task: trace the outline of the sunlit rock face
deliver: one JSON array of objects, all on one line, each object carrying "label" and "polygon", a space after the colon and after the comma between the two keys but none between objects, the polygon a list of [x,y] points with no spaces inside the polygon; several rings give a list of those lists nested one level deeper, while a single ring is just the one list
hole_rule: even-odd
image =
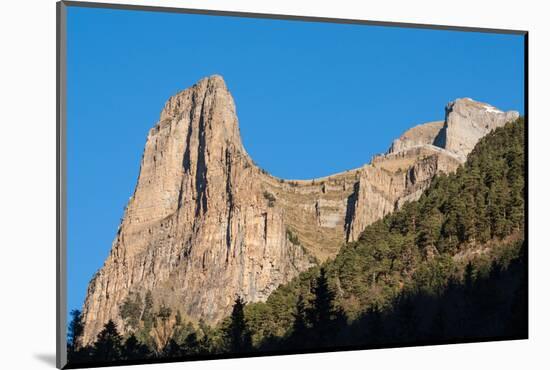
[{"label": "sunlit rock face", "polygon": [[446,116],[444,129],[437,139],[435,144],[460,157],[461,161],[465,161],[466,157],[474,147],[480,138],[484,136],[496,128],[502,126],[506,123],[514,120],[519,117],[519,113],[515,111],[504,112],[490,105],[474,101],[468,98],[462,98],[449,103],[446,108]]},{"label": "sunlit rock face", "polygon": [[487,105],[462,98],[448,105],[446,121],[416,126],[394,141],[388,153],[374,157],[371,163],[357,169],[314,180],[286,180],[275,178],[256,166],[243,148],[233,99],[221,76],[211,76],[170,98],[161,113],[159,122],[148,133],[136,188],[128,203],[109,256],[89,285],[83,311],[85,326],[83,344],[91,343],[108,319],[114,320],[122,332],[126,330],[119,314],[120,306],[132,291],[143,296],[150,290],[155,302],[180,311],[185,319],[216,323],[229,314],[234,300],[238,295],[248,302],[264,301],[274,289],[315,264],[335,256],[343,243],[355,240],[366,226],[398,208],[405,202],[419,198],[437,172],[454,172],[480,137],[517,116],[516,112],[503,113]]}]

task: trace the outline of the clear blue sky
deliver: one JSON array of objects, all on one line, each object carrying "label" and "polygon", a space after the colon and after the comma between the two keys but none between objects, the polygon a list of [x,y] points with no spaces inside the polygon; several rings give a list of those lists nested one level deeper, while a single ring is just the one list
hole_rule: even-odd
[{"label": "clear blue sky", "polygon": [[385,151],[393,139],[413,125],[444,118],[444,104],[459,97],[471,97],[505,110],[514,109],[523,113],[523,36],[304,22],[81,8],[69,7],[68,15],[68,309],[81,308],[88,282],[107,257],[126,203],[133,192],[147,132],[154,125],[167,98],[208,75],[221,73],[235,99],[245,148],[259,165],[274,175],[286,178],[314,178],[357,167],[369,161],[373,154]]}]

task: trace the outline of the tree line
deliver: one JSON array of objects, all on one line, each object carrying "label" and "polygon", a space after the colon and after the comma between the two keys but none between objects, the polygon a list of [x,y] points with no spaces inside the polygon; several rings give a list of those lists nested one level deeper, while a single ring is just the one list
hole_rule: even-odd
[{"label": "tree line", "polygon": [[[81,311],[75,309],[71,313],[71,319],[68,332],[68,355],[70,364],[92,363],[116,363],[122,361],[132,361],[156,359],[179,358],[226,353],[245,353],[253,350],[250,333],[244,314],[245,303],[239,296],[234,303],[231,315],[224,322],[223,328],[212,328],[201,321],[197,329],[192,323],[179,321],[167,324],[171,314],[170,310],[163,306],[144,320],[150,320],[149,333],[143,326],[138,330],[130,331],[124,337],[115,323],[111,319],[107,322],[97,336],[94,342],[90,344],[82,343],[82,335],[84,331],[84,325]],[[170,332],[167,336],[159,335],[166,329]],[[174,326],[168,330],[169,324]],[[181,316],[177,313],[175,317]]]},{"label": "tree line", "polygon": [[[467,264],[461,280],[451,279],[443,290],[435,294],[427,287],[420,285],[411,290],[403,291],[394,298],[389,309],[371,308],[351,322],[336,304],[334,292],[330,290],[325,269],[320,270],[312,292],[313,298],[309,301],[301,295],[296,302],[292,326],[283,337],[269,337],[254,346],[252,339],[254,330],[244,313],[246,303],[238,297],[235,301],[231,315],[219,329],[210,329],[210,334],[191,330],[182,341],[173,336],[160,351],[139,341],[133,332],[125,338],[121,335],[113,321],[107,322],[92,345],[78,347],[83,329],[81,313],[75,309],[71,314],[73,318],[69,330],[69,352],[71,364],[94,362],[99,363],[111,363],[157,359],[183,359],[195,356],[214,356],[226,353],[239,354],[267,353],[281,351],[304,351],[328,348],[374,348],[387,346],[495,339],[512,339],[525,338],[527,334],[527,281],[526,248],[523,242],[517,242],[510,260],[493,261],[488,269],[476,269],[472,263]],[[212,341],[210,335],[217,330],[221,340]]]}]

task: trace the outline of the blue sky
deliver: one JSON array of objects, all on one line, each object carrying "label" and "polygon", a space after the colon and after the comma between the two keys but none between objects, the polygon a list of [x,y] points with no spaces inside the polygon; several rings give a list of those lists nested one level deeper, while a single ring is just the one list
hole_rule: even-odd
[{"label": "blue sky", "polygon": [[81,308],[88,282],[107,257],[125,206],[134,189],[147,132],[154,125],[167,98],[208,75],[219,74],[223,76],[236,102],[242,137],[245,148],[258,165],[277,176],[287,178],[314,178],[357,167],[369,161],[373,154],[385,151],[393,139],[410,127],[424,122],[443,119],[445,103],[460,97],[468,97],[489,103],[503,110],[515,109],[523,113],[523,36],[257,19],[68,7],[68,77],[68,156],[68,309]]}]

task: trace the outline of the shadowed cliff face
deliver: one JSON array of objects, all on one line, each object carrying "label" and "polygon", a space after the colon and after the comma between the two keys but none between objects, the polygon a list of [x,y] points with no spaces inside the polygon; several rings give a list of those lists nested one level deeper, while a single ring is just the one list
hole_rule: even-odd
[{"label": "shadowed cliff face", "polygon": [[[215,323],[229,314],[235,296],[241,296],[246,302],[263,301],[277,287],[318,262],[335,256],[343,242],[355,240],[366,226],[399,207],[406,201],[418,198],[436,173],[454,171],[466,158],[462,155],[474,147],[470,144],[515,114],[502,112],[481,103],[470,104],[471,100],[457,100],[447,111],[447,121],[414,128],[395,141],[387,154],[376,156],[370,164],[354,170],[319,179],[294,181],[278,179],[255,166],[243,148],[233,100],[222,78],[214,75],[170,98],[162,111],[159,122],[148,133],[136,189],[128,204],[109,256],[89,285],[83,312],[85,327],[83,343],[92,343],[104,323],[113,318],[124,333],[125,328],[119,316],[119,308],[130,292],[142,294],[151,290],[155,302],[180,311],[185,318]],[[488,118],[492,124],[483,129],[478,128]],[[467,143],[457,149],[457,142],[465,138]],[[460,119],[450,119],[460,109]],[[475,129],[461,127],[473,123]]]}]

